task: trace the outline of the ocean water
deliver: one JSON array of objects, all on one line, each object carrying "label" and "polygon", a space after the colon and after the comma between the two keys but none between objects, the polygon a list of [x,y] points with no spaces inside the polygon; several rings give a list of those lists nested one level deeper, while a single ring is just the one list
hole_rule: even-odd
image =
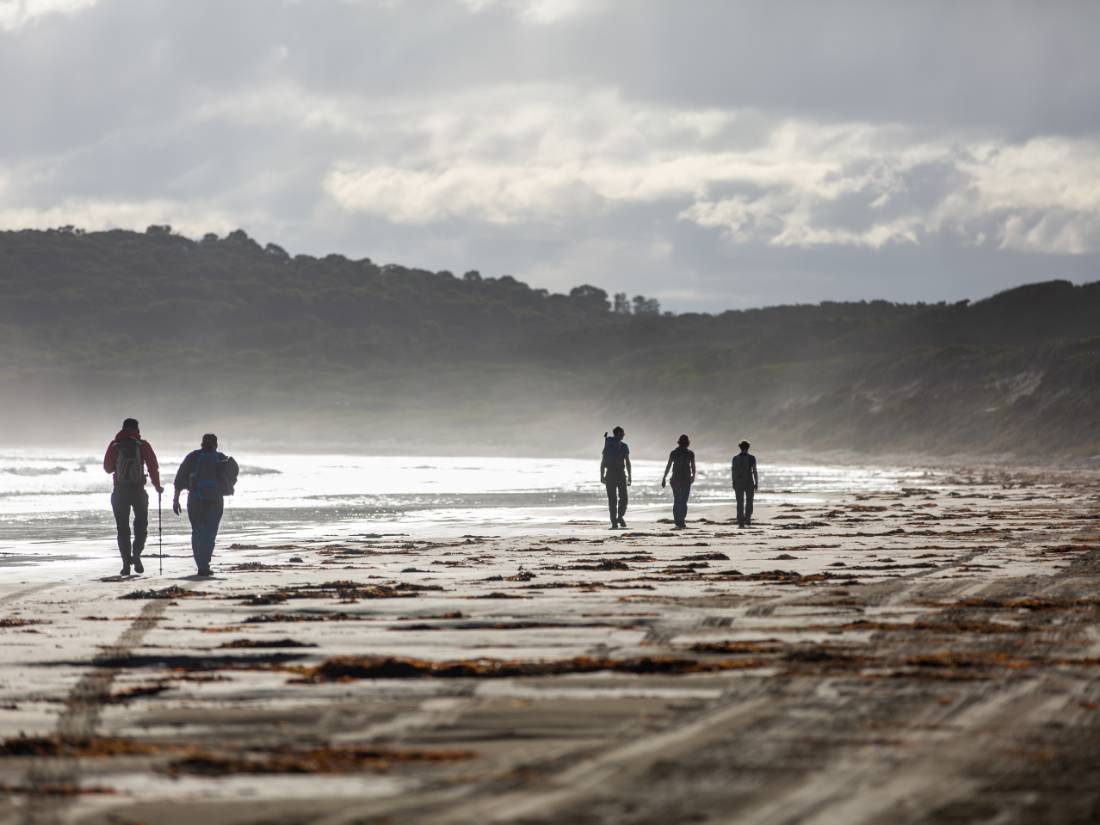
[{"label": "ocean water", "polygon": [[[402,529],[494,524],[514,526],[580,521],[598,523],[605,519],[606,497],[599,479],[599,461],[579,459],[236,454],[242,470],[235,497],[228,500],[223,531],[239,534],[317,529]],[[0,450],[0,551],[15,544],[101,539],[112,544],[114,528],[110,508],[111,479],[102,469],[100,456],[59,451]],[[917,486],[929,481],[923,471],[903,468],[788,464],[770,465],[760,460],[761,502]],[[634,461],[634,483],[630,490],[632,509],[639,508],[648,520],[658,516],[657,507],[671,507],[671,492],[659,487],[664,462]],[[728,464],[700,462],[691,504],[698,509],[730,500]],[[183,536],[188,522],[170,513],[171,486],[167,483],[163,503],[164,536]],[[152,536],[157,532],[156,493],[150,487]],[[171,481],[177,466],[165,463],[161,480]]]}]

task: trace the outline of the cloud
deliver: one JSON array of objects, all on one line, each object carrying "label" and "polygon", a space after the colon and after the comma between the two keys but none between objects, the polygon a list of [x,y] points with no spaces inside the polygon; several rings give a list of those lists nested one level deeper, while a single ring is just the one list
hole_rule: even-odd
[{"label": "cloud", "polygon": [[459,0],[470,12],[479,13],[497,9],[504,9],[512,12],[527,22],[542,25],[553,24],[585,15],[595,14],[603,10],[604,3],[600,0]]},{"label": "cloud", "polygon": [[15,229],[19,228],[44,229],[70,225],[92,231],[119,228],[142,229],[151,224],[170,224],[174,230],[190,236],[198,236],[210,231],[224,233],[238,227],[240,215],[230,215],[213,206],[190,202],[181,202],[162,199],[130,202],[120,201],[81,199],[71,199],[45,208],[23,207],[0,207],[0,228]]},{"label": "cloud", "polygon": [[652,0],[317,0],[298,2],[192,0],[0,0],[0,75],[20,80],[0,85],[0,108],[14,114],[0,131],[0,227],[80,224],[92,228],[168,223],[191,234],[243,227],[256,237],[309,253],[337,252],[440,269],[506,272],[556,290],[587,280],[614,291],[665,295],[672,306],[701,307],[835,297],[965,297],[1040,277],[1094,277],[1100,258],[1100,109],[1093,104],[1100,5],[903,4],[851,0],[794,6],[755,0],[689,4]]},{"label": "cloud", "polygon": [[[612,89],[591,92],[579,98],[564,91],[505,89],[452,101],[451,108],[404,114],[396,142],[406,144],[401,164],[342,158],[327,174],[323,186],[341,207],[401,223],[422,225],[459,220],[501,225],[593,219],[625,206],[665,202],[672,216],[722,233],[729,243],[763,243],[778,247],[857,246],[875,250],[891,244],[919,244],[931,234],[945,234],[966,245],[1067,254],[1100,252],[1096,215],[1100,202],[1100,143],[1089,139],[1043,138],[1016,144],[946,135],[931,139],[917,130],[864,123],[826,123],[788,118],[767,121],[760,113],[680,110],[623,101]],[[539,105],[509,104],[534,97]],[[738,150],[717,148],[728,143],[741,144]],[[749,136],[738,134],[747,122]]]},{"label": "cloud", "polygon": [[11,31],[31,23],[46,15],[55,14],[73,14],[82,10],[95,6],[98,0],[0,0],[0,31]]}]

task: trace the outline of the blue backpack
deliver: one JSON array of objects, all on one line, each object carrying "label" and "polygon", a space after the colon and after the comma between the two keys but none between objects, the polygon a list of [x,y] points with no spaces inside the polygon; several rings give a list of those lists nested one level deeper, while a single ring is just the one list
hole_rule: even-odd
[{"label": "blue backpack", "polygon": [[188,494],[198,500],[216,500],[222,498],[222,492],[219,480],[219,466],[221,459],[220,453],[204,450],[200,450],[195,453],[195,466],[191,476],[191,481]]},{"label": "blue backpack", "polygon": [[622,440],[605,432],[604,437],[604,445],[602,453],[602,461],[610,467],[622,468],[624,452],[624,446]]}]

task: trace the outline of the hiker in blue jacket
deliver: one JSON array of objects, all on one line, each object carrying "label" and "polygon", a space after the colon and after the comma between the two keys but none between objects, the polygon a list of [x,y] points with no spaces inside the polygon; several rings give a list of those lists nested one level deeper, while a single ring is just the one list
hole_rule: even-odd
[{"label": "hiker in blue jacket", "polygon": [[187,511],[192,530],[192,546],[193,556],[200,576],[212,576],[210,564],[217,535],[224,508],[224,495],[232,489],[227,483],[229,478],[236,479],[236,461],[217,450],[218,440],[215,434],[206,434],[202,437],[201,448],[188,454],[181,463],[174,480],[175,489],[172,509],[177,516],[181,514],[180,495],[182,490],[188,490]]}]

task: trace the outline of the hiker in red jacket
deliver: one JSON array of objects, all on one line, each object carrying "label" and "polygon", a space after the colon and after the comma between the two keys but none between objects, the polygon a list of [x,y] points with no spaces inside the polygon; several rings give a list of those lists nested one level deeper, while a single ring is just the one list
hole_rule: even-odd
[{"label": "hiker in red jacket", "polygon": [[[140,557],[147,538],[149,500],[145,487],[146,481],[145,468],[158,494],[164,492],[160,482],[158,460],[150,444],[141,439],[138,421],[128,417],[112,442],[108,445],[103,462],[104,471],[113,474],[114,484],[111,501],[116,522],[118,546],[123,565],[119,576],[130,576],[131,564],[140,575],[144,570]],[[131,545],[130,515],[131,507],[133,511],[133,540]]]}]

